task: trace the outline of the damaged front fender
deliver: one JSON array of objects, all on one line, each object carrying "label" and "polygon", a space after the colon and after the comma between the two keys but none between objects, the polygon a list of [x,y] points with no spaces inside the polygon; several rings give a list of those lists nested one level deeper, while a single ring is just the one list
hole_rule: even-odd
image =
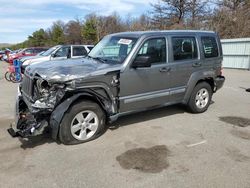
[{"label": "damaged front fender", "polygon": [[72,97],[68,98],[57,106],[53,111],[50,117],[50,126],[52,133],[52,138],[56,140],[57,139],[60,126],[62,120],[64,115],[73,103],[79,99],[88,99],[96,101],[104,110],[107,113],[111,113],[106,115],[110,116],[113,112],[114,106],[111,101],[105,101],[101,99],[90,93],[86,92],[82,92],[74,95]]}]

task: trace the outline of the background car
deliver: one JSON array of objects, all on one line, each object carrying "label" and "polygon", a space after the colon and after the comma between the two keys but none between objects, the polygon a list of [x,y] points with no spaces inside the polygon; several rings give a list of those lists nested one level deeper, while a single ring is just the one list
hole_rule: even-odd
[{"label": "background car", "polygon": [[26,56],[34,56],[43,51],[45,51],[49,48],[39,47],[36,47],[32,48],[26,48],[17,53],[13,54],[10,54],[8,60],[9,63],[12,64],[13,64],[13,60]]},{"label": "background car", "polygon": [[94,46],[95,45],[59,45],[51,48],[46,51],[38,56],[31,57],[27,58],[24,58],[20,59],[21,63],[22,63],[21,72],[24,73],[26,67],[31,64],[36,63],[45,62],[43,61],[57,60],[71,58],[79,58],[87,55]]},{"label": "background car", "polygon": [[5,53],[4,51],[0,51],[0,60],[2,60],[3,56]]}]

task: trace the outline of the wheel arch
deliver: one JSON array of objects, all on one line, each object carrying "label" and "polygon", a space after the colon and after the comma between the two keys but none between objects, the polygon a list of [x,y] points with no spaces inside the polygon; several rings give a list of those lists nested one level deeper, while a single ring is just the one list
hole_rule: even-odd
[{"label": "wheel arch", "polygon": [[106,116],[106,117],[110,117],[109,116],[114,107],[113,106],[111,101],[105,100],[97,96],[92,93],[86,92],[82,92],[73,95],[70,97],[66,99],[55,108],[52,113],[50,117],[50,125],[52,133],[52,138],[56,140],[58,138],[59,128],[60,130],[60,125],[65,113],[67,112],[70,107],[79,102],[85,100],[92,101],[98,104],[102,109]]},{"label": "wheel arch", "polygon": [[210,85],[213,92],[215,92],[215,86],[214,77],[215,77],[214,73],[208,72],[201,72],[203,73],[197,72],[199,73],[194,73],[190,78],[188,82],[186,91],[184,96],[183,103],[186,104],[187,104],[190,98],[192,92],[196,85],[202,82],[206,82]]}]

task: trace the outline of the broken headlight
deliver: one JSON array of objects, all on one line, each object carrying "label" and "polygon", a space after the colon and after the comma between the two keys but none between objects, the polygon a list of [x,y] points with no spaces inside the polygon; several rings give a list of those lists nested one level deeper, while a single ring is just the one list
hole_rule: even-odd
[{"label": "broken headlight", "polygon": [[39,78],[36,82],[37,91],[38,91],[40,95],[47,95],[49,94],[49,90],[51,86],[49,84],[46,80],[40,79]]},{"label": "broken headlight", "polygon": [[65,90],[65,85],[63,84],[51,84],[47,81],[41,78],[39,78],[36,80],[35,89],[35,103],[31,106],[38,108],[53,108],[60,99],[64,96]]}]

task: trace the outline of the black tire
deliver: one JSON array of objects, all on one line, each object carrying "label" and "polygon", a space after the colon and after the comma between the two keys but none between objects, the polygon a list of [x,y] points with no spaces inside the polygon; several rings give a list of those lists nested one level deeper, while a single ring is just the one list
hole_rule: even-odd
[{"label": "black tire", "polygon": [[[106,119],[105,114],[102,109],[97,103],[90,101],[82,101],[80,102],[75,104],[71,106],[64,116],[61,123],[59,133],[59,138],[62,143],[66,145],[78,144],[90,141],[91,140],[95,139],[104,133],[106,129],[105,122],[106,124]],[[77,114],[81,113],[83,111],[90,111],[94,112],[97,116],[99,122],[97,128],[96,132],[89,138],[85,140],[79,140],[75,138],[71,132],[71,124]],[[87,132],[87,127],[86,130]]]},{"label": "black tire", "polygon": [[11,81],[10,76],[11,73],[10,72],[6,72],[5,75],[5,79],[10,82]]},{"label": "black tire", "polygon": [[[201,82],[197,84],[193,90],[190,97],[189,101],[187,105],[190,112],[195,113],[201,113],[205,112],[208,108],[211,102],[213,91],[212,93],[212,89],[210,85],[206,82]],[[205,106],[203,107],[197,107],[200,106],[196,104],[196,102],[200,103],[196,99],[196,95],[197,95],[199,91],[203,90],[203,89],[207,91],[208,93],[208,100]]]}]

